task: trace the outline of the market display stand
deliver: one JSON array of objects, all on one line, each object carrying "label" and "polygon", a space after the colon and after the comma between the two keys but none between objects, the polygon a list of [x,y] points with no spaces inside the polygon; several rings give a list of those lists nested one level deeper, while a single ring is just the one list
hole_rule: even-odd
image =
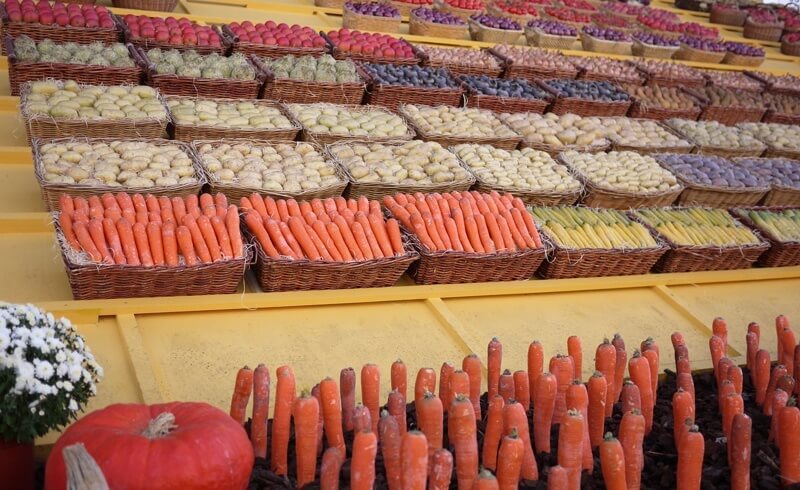
[{"label": "market display stand", "polygon": [[[75,321],[107,373],[89,410],[120,402],[156,403],[176,399],[205,400],[224,409],[229,402],[231,374],[244,364],[293,365],[300,385],[309,386],[324,373],[333,374],[344,365],[372,362],[385,367],[400,356],[412,371],[442,359],[458,359],[473,351],[484,352],[487,338],[498,335],[508,345],[523,345],[536,338],[551,349],[563,344],[565,330],[582,337],[587,345],[594,345],[617,332],[628,338],[667,337],[674,329],[685,332],[696,370],[710,367],[707,345],[712,317],[723,316],[737,330],[753,320],[769,326],[778,313],[800,318],[796,292],[800,290],[800,267],[604,278],[459,285],[413,286],[406,277],[394,288],[262,294],[249,274],[234,295],[98,301],[73,301],[64,269],[55,247],[50,219],[42,204],[15,97],[0,96],[0,174],[6,189],[0,197],[0,266],[5,280],[0,283],[0,299],[16,302],[30,302]],[[327,29],[341,26],[338,11],[314,7],[310,1],[281,3],[217,0],[211,2],[181,1],[176,14],[207,22],[269,19]],[[800,73],[798,62],[779,54],[776,48],[767,44],[767,59],[761,69],[776,73]],[[409,37],[414,42],[482,47],[488,43]],[[732,336],[730,358],[743,363],[744,336]],[[513,351],[506,356],[509,369],[524,369],[526,353]],[[9,94],[5,58],[0,58],[0,93]],[[763,345],[775,345],[773,329],[764,329]],[[37,442],[51,445],[57,434],[51,434]],[[694,20],[702,20],[702,14],[680,12]],[[566,53],[592,56],[580,50]],[[673,362],[668,352],[662,362]],[[740,37],[729,29],[725,36]]]}]

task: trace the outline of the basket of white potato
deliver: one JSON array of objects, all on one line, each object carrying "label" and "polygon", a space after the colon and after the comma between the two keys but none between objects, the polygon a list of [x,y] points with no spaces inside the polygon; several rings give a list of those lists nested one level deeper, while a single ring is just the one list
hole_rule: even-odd
[{"label": "basket of white potato", "polygon": [[606,130],[607,137],[612,143],[614,151],[633,151],[641,154],[662,153],[690,153],[693,149],[693,144],[676,134],[671,128],[667,127],[652,119],[640,119],[624,117],[616,118],[601,118],[601,124]]},{"label": "basket of white potato", "polygon": [[546,152],[555,158],[561,151],[572,150],[588,152],[604,151],[610,149],[610,143],[599,117],[583,117],[573,114],[558,115],[553,113],[540,114],[536,113],[500,113],[497,117],[515,131],[523,136],[522,147],[528,147]]},{"label": "basket of white potato", "polygon": [[570,172],[566,166],[558,163],[546,152],[527,148],[512,151],[495,148],[490,145],[464,144],[450,148],[474,175],[477,183],[476,190],[487,193],[492,191],[509,192],[520,198],[528,205],[549,206],[574,204],[580,196],[583,186]]},{"label": "basket of white potato", "polygon": [[60,195],[65,194],[75,197],[96,196],[106,192],[148,193],[157,196],[183,196],[198,193],[205,181],[189,147],[183,143],[166,140],[113,139],[97,138],[65,138],[45,140],[35,139],[32,143],[35,173],[40,185],[43,199],[49,211],[58,211]]},{"label": "basket of white potato", "polygon": [[406,118],[423,141],[435,141],[446,147],[453,146],[464,143],[471,143],[490,144],[498,148],[513,149],[517,147],[522,138],[512,129],[504,124],[493,112],[476,108],[455,107],[447,106],[421,106],[407,104],[400,106],[400,114]]},{"label": "basket of white potato", "polygon": [[347,173],[350,182],[346,197],[355,198],[362,196],[379,200],[389,194],[419,192],[423,193],[461,191],[468,190],[475,181],[469,171],[463,167],[456,156],[438,143],[413,140],[405,142],[379,143],[356,142],[335,144],[327,147],[328,151]]},{"label": "basket of white potato", "polygon": [[233,99],[196,98],[169,96],[165,99],[172,121],[172,131],[174,139],[189,142],[197,140],[224,139],[243,139],[276,142],[281,141],[294,141],[301,127],[287,115],[284,106],[278,102],[254,99],[250,100]]},{"label": "basket of white potato", "polygon": [[197,140],[192,145],[198,161],[205,174],[213,193],[221,192],[230,198],[237,200],[255,193],[281,198],[293,198],[299,200],[322,199],[341,195],[347,184],[347,177],[337,164],[329,160],[317,145],[306,142],[269,143],[238,140]]},{"label": "basket of white potato", "polygon": [[319,103],[315,104],[288,104],[287,107],[290,114],[302,127],[304,141],[312,141],[322,145],[334,143],[343,140],[357,140],[375,142],[398,140],[410,140],[415,136],[403,118],[387,109],[375,106],[343,105]]},{"label": "basket of white potato", "polygon": [[772,123],[757,123],[749,122],[747,123],[738,123],[736,127],[747,132],[755,137],[762,142],[767,145],[767,149],[763,156],[773,158],[779,157],[793,159],[797,160],[800,159],[800,126]]},{"label": "basket of white potato", "polygon": [[766,148],[765,144],[760,141],[749,132],[731,126],[727,126],[716,121],[693,121],[681,119],[670,119],[665,122],[672,129],[695,145],[694,153],[719,156],[724,158],[743,157],[760,157]]},{"label": "basket of white potato", "polygon": [[71,80],[63,81],[43,80],[23,84],[20,90],[20,112],[25,120],[29,141],[35,138],[93,137],[98,138],[160,138],[165,136],[169,117],[161,95],[153,87],[119,85],[115,86],[83,85]]},{"label": "basket of white potato", "polygon": [[679,196],[684,188],[675,176],[659,164],[652,156],[626,151],[619,152],[615,151],[590,154],[570,150],[560,154],[559,159],[565,164],[581,179],[585,186],[585,191],[581,203],[591,207],[608,208],[624,210],[641,207],[663,207],[671,205]]}]

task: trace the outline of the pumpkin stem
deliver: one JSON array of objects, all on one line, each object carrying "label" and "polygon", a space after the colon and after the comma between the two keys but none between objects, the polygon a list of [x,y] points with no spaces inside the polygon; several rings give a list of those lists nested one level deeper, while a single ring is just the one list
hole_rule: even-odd
[{"label": "pumpkin stem", "polygon": [[67,490],[109,490],[107,483],[101,470],[90,454],[86,451],[85,447],[81,442],[64,448],[62,452],[66,468],[67,476],[68,480],[67,485]]},{"label": "pumpkin stem", "polygon": [[143,436],[149,439],[153,439],[165,436],[178,427],[174,424],[175,420],[175,416],[169,412],[163,412],[149,422],[148,426],[142,433]]}]

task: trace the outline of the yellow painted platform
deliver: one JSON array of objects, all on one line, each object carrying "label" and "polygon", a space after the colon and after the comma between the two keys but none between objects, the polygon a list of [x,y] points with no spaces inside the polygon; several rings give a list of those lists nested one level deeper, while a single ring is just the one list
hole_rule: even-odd
[{"label": "yellow painted platform", "polygon": [[[244,364],[267,363],[272,369],[284,363],[294,366],[300,387],[310,387],[325,376],[337,376],[340,368],[371,362],[379,364],[387,375],[390,362],[401,357],[413,372],[426,365],[437,369],[443,361],[458,363],[470,351],[484,355],[490,338],[498,335],[505,345],[505,365],[511,369],[524,369],[527,344],[535,338],[543,342],[548,356],[564,350],[567,335],[580,335],[587,350],[586,375],[591,364],[593,346],[617,332],[622,333],[631,349],[649,335],[661,342],[665,367],[673,363],[668,335],[676,329],[685,333],[695,368],[709,367],[708,341],[711,320],[716,316],[728,318],[731,328],[731,356],[741,362],[744,349],[744,330],[748,321],[762,322],[764,345],[774,346],[774,317],[782,313],[800,322],[800,268],[791,268],[607,278],[464,285],[414,286],[406,277],[394,288],[363,290],[303,292],[262,294],[251,278],[245,279],[237,295],[101,301],[73,301],[33,172],[23,126],[16,111],[17,99],[9,96],[5,57],[0,60],[0,178],[5,187],[0,197],[0,296],[5,301],[34,303],[76,321],[107,372],[90,409],[116,402],[156,402],[170,400],[206,400],[226,410],[235,371]],[[203,22],[270,19],[328,29],[340,27],[340,11],[315,7],[311,0],[183,0],[178,12]],[[780,55],[774,44],[766,43],[769,58],[762,69],[776,73],[800,72],[797,60]],[[482,47],[487,43],[409,37],[414,42]],[[682,13],[693,20],[707,23],[707,14]],[[736,29],[725,29],[726,38],[741,38]],[[38,443],[51,444],[57,434],[50,434]],[[384,389],[388,392],[388,375],[383,378]],[[577,55],[592,55],[581,51],[568,52]]]}]

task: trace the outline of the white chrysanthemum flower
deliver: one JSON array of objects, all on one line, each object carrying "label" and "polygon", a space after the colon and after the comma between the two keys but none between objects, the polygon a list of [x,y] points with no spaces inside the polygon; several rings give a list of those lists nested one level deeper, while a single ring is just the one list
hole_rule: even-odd
[{"label": "white chrysanthemum flower", "polygon": [[74,412],[78,410],[80,408],[79,407],[77,403],[74,399],[70,399],[69,404],[68,406],[69,410]]},{"label": "white chrysanthemum flower", "polygon": [[62,388],[67,392],[71,392],[73,390],[74,386],[71,382],[67,381],[65,381],[64,380]]},{"label": "white chrysanthemum flower", "polygon": [[68,375],[69,379],[73,382],[79,382],[83,374],[83,367],[79,364],[73,364],[69,366]]},{"label": "white chrysanthemum flower", "polygon": [[37,378],[44,381],[48,380],[52,377],[54,373],[54,369],[51,363],[47,361],[41,361],[37,360],[34,360],[35,370],[35,374]]}]

